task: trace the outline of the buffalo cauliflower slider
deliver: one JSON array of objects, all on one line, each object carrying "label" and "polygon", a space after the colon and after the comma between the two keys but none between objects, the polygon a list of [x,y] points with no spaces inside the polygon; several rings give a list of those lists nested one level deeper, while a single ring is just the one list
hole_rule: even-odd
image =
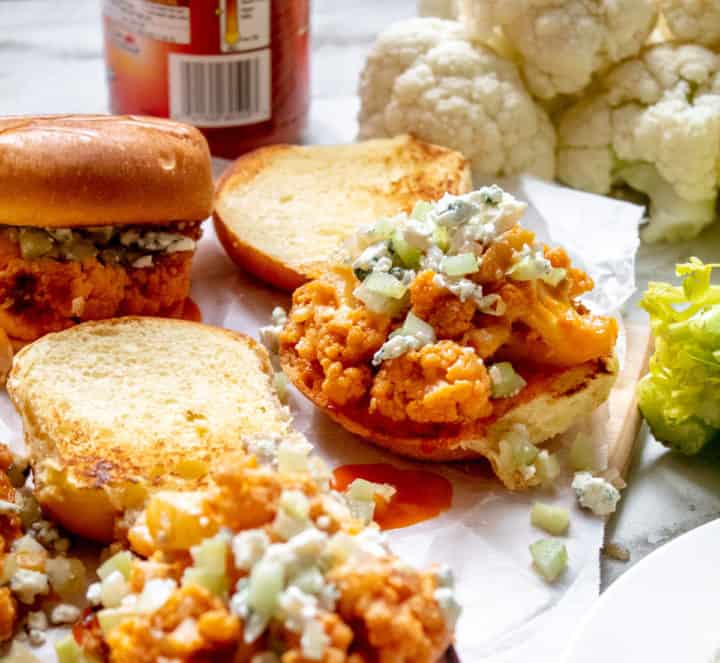
[{"label": "buffalo cauliflower slider", "polygon": [[191,126],[152,118],[121,116],[44,116],[0,118],[0,325],[13,340],[27,342],[82,321],[132,314],[180,316],[189,290],[191,263],[201,223],[211,213],[213,192],[209,151],[204,137]]},{"label": "buffalo cauliflower slider", "polygon": [[287,435],[291,419],[273,391],[271,366],[265,348],[246,336],[190,321],[148,317],[130,317],[85,323],[46,336],[22,349],[16,356],[6,389],[22,420],[25,440],[30,452],[37,500],[55,520],[76,534],[100,541],[110,541],[143,505],[147,497],[158,489],[197,489],[205,485],[213,465],[231,452],[245,450],[243,439],[258,433]]},{"label": "buffalo cauliflower slider", "polygon": [[534,234],[517,224],[526,206],[494,185],[463,196],[446,196],[434,204],[420,202],[411,214],[382,219],[356,236],[346,265],[329,266],[325,274],[295,291],[287,320],[277,320],[279,354],[285,371],[297,388],[348,430],[400,454],[425,460],[440,461],[487,457],[504,485],[519,490],[545,481],[557,472],[552,458],[535,446],[568,429],[576,420],[592,412],[608,395],[618,372],[614,351],[617,334],[616,320],[591,314],[577,298],[593,287],[592,279],[572,264],[563,249],[545,247],[535,241]]}]

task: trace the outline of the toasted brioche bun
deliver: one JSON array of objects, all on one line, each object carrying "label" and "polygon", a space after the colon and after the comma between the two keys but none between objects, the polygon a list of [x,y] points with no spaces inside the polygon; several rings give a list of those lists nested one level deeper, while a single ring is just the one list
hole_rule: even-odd
[{"label": "toasted brioche bun", "polygon": [[22,419],[26,443],[30,451],[37,498],[47,513],[72,532],[99,541],[112,541],[115,527],[126,511],[141,508],[150,492],[163,488],[189,490],[204,486],[214,463],[218,463],[232,451],[244,451],[243,436],[289,433],[290,416],[278,399],[272,385],[272,370],[266,351],[248,336],[197,323],[168,319],[128,317],[84,324],[47,336],[22,349],[15,358],[7,387],[11,399]]},{"label": "toasted brioche bun", "polygon": [[483,456],[490,461],[496,474],[510,489],[524,489],[530,486],[523,476],[504,467],[500,463],[499,444],[504,435],[516,424],[522,424],[527,428],[529,439],[533,444],[539,444],[567,430],[576,421],[590,413],[606,400],[617,376],[618,364],[614,357],[590,361],[568,369],[524,374],[528,384],[515,398],[496,401],[495,411],[490,417],[460,425],[448,424],[409,424],[391,420],[376,413],[369,414],[367,404],[351,407],[340,407],[330,402],[324,394],[311,388],[301,377],[300,360],[291,348],[281,348],[281,360],[284,371],[301,392],[348,431],[402,456],[432,462],[476,459]]},{"label": "toasted brioche bun", "polygon": [[0,204],[2,224],[19,226],[70,227],[136,224],[166,224],[173,222],[202,220],[211,214],[213,188],[209,149],[203,135],[193,127],[167,120],[132,116],[73,115],[67,116],[7,117],[0,119]]},{"label": "toasted brioche bun", "polygon": [[364,224],[372,223],[380,217],[411,211],[417,200],[437,200],[445,193],[459,194],[469,191],[472,185],[468,161],[459,153],[403,135],[390,139],[381,139],[346,145],[328,146],[298,146],[280,145],[258,149],[236,160],[222,176],[216,188],[214,219],[218,236],[229,255],[239,266],[263,280],[284,290],[292,290],[319,273],[336,254],[343,241]]}]

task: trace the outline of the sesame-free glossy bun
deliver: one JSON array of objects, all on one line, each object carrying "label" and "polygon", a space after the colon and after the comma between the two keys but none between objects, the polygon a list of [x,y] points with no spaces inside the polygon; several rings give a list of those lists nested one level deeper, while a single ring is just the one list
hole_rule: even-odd
[{"label": "sesame-free glossy bun", "polygon": [[193,127],[162,119],[131,116],[65,115],[61,116],[15,116],[0,118],[0,224],[21,226],[68,227],[137,224],[165,224],[169,222],[202,220],[211,214],[213,189],[209,149],[203,135]]}]

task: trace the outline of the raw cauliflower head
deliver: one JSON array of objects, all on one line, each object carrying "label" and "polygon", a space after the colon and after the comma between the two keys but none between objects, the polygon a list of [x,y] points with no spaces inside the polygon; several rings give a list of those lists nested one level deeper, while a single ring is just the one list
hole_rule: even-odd
[{"label": "raw cauliflower head", "polygon": [[659,0],[659,5],[668,27],[672,35],[679,40],[692,42],[708,46],[720,46],[720,3],[716,0]]},{"label": "raw cauliflower head", "polygon": [[[506,176],[525,171],[550,180],[554,175],[555,133],[547,115],[529,96],[514,65],[485,47],[474,45],[466,40],[458,23],[436,19],[414,19],[393,26],[378,38],[361,77],[360,137],[365,138],[391,136],[408,132],[423,140],[458,150],[470,159],[475,177]],[[433,28],[440,28],[445,36],[436,42],[419,36],[434,32]]]},{"label": "raw cauliflower head", "polygon": [[359,117],[361,139],[389,136],[384,127],[384,111],[392,96],[395,80],[419,58],[433,48],[444,42],[467,39],[465,30],[458,22],[433,18],[415,18],[395,23],[378,36],[368,56],[363,70],[360,76],[359,91],[362,102]]},{"label": "raw cauliflower head", "polygon": [[599,81],[599,92],[582,100],[563,114],[558,124],[558,178],[573,187],[601,194],[610,193],[614,187],[626,185],[649,196],[651,221],[642,234],[645,241],[670,240],[692,237],[714,220],[720,160],[720,58],[713,52],[696,45],[661,44],[649,48],[639,55],[620,64]]},{"label": "raw cauliflower head", "polygon": [[461,17],[474,36],[482,40],[489,40],[498,27],[515,53],[531,92],[539,98],[549,99],[560,94],[575,94],[590,83],[593,74],[622,59],[637,54],[656,24],[657,10],[655,0],[462,0]]}]

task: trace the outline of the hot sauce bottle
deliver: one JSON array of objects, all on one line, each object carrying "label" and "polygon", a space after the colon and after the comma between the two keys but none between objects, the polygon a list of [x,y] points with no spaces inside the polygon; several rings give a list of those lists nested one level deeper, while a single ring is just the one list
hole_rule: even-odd
[{"label": "hot sauce bottle", "polygon": [[104,0],[103,14],[106,62],[112,112],[120,114],[144,114],[170,118],[195,125],[203,131],[215,156],[230,158],[267,144],[298,142],[305,123],[309,102],[309,0]]}]

